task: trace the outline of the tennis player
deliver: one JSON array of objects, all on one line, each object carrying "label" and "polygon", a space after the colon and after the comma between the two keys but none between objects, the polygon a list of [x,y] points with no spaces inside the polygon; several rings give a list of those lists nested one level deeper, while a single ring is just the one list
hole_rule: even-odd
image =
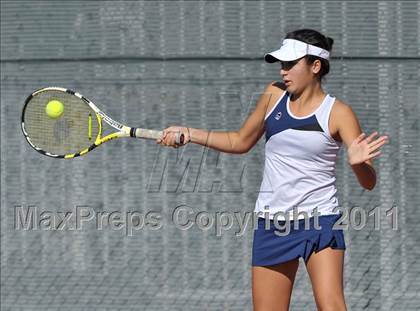
[{"label": "tennis player", "polygon": [[[362,132],[357,117],[350,106],[325,92],[322,87],[322,79],[330,70],[329,60],[334,40],[312,29],[300,29],[287,34],[279,49],[265,55],[265,62],[281,64],[280,74],[284,82],[271,82],[259,99],[255,108],[238,131],[225,132],[175,126],[165,129],[163,138],[157,141],[160,145],[179,147],[175,142],[175,134],[181,132],[185,135],[185,144],[191,142],[229,153],[239,154],[248,152],[265,132],[265,165],[262,183],[254,211],[259,214],[258,227],[254,232],[252,263],[252,290],[254,311],[288,310],[295,277],[299,264],[299,257],[303,258],[311,281],[316,304],[319,310],[346,310],[343,286],[343,272],[344,252],[346,248],[342,230],[332,228],[342,215],[337,198],[335,167],[336,157],[343,143],[347,150],[347,160],[362,187],[371,191],[376,185],[376,174],[371,161],[380,155],[380,148],[388,142],[388,136],[379,136],[377,131],[368,136]],[[288,234],[280,233],[288,222]]]}]

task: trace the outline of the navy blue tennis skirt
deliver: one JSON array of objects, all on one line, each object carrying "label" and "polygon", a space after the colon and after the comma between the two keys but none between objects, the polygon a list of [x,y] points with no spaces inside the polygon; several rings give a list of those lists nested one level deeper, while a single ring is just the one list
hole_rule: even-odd
[{"label": "navy blue tennis skirt", "polygon": [[[313,252],[317,252],[328,247],[335,249],[346,249],[343,232],[343,229],[333,229],[333,226],[342,214],[328,215],[318,216],[318,229],[315,228],[314,216],[307,219],[308,227],[305,231],[305,219],[285,221],[277,221],[279,230],[276,228],[273,220],[270,220],[270,228],[265,230],[265,218],[258,217],[258,227],[254,232],[252,266],[270,266],[286,262],[297,258],[302,257],[306,264],[309,258]],[[284,226],[288,221],[288,227]],[[296,221],[300,224],[295,224]]]}]

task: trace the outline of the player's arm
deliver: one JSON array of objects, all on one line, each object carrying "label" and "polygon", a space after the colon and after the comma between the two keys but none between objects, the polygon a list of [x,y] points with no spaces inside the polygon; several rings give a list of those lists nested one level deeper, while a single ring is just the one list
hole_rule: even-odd
[{"label": "player's arm", "polygon": [[259,98],[255,108],[246,119],[238,131],[209,131],[207,130],[190,128],[191,136],[191,142],[212,148],[222,152],[233,153],[239,154],[248,152],[257,142],[264,132],[264,118],[270,102],[274,96],[271,83],[264,91]]},{"label": "player's arm", "polygon": [[176,127],[170,127],[164,130],[164,137],[163,142],[167,145],[172,145],[172,141],[171,137],[166,138],[166,134],[178,130],[182,131],[188,141],[191,137],[191,142],[201,145],[223,152],[237,154],[246,153],[256,144],[264,132],[264,120],[269,104],[278,97],[279,92],[283,92],[280,89],[272,84],[268,85],[257,101],[256,108],[252,111],[238,131],[212,131],[202,129],[190,128],[186,132],[186,128]]},{"label": "player's arm", "polygon": [[380,154],[379,148],[389,141],[387,136],[382,136],[376,139],[373,138],[378,134],[375,130],[368,138],[362,131],[358,120],[354,112],[351,107],[339,101],[337,101],[332,112],[335,122],[337,125],[339,134],[347,148],[347,154],[348,162],[362,187],[368,190],[372,190],[376,184],[376,173],[372,162],[373,158],[378,157]]}]

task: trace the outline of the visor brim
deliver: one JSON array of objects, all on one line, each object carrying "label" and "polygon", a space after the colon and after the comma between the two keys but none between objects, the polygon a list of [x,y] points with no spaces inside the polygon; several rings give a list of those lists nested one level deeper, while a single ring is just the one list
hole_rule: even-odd
[{"label": "visor brim", "polygon": [[306,55],[297,55],[292,51],[283,48],[272,52],[265,55],[264,58],[267,63],[272,63],[280,61],[293,61],[297,60],[301,58]]}]

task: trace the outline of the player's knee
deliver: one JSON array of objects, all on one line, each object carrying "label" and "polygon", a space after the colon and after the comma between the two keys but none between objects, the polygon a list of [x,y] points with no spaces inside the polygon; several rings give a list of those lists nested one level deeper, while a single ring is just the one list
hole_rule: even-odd
[{"label": "player's knee", "polygon": [[263,304],[259,303],[261,304],[254,304],[253,307],[253,311],[289,311],[289,306],[285,306],[269,304]]},{"label": "player's knee", "polygon": [[254,291],[252,296],[253,304],[253,311],[288,311],[290,302],[290,295],[282,295],[281,290],[278,295],[274,295],[260,292],[258,294]]},{"label": "player's knee", "polygon": [[341,301],[336,301],[338,302],[331,301],[333,302],[327,302],[320,306],[318,306],[318,311],[347,311],[345,304]]}]

